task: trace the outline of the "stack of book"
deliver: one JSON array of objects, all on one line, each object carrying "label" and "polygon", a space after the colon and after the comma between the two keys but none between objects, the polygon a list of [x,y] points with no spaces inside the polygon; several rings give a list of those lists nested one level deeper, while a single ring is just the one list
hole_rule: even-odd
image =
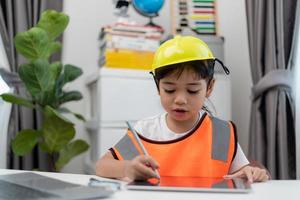
[{"label": "stack of book", "polygon": [[158,48],[162,37],[162,30],[156,27],[148,26],[142,26],[119,23],[102,27],[99,39],[100,41],[100,52],[99,65],[105,67],[122,68],[137,69],[150,70],[156,49]]}]

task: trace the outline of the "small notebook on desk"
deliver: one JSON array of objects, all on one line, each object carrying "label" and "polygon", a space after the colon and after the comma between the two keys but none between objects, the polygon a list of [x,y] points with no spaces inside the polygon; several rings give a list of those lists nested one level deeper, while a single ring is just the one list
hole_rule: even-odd
[{"label": "small notebook on desk", "polygon": [[108,188],[104,187],[90,187],[61,181],[57,179],[52,178],[34,173],[30,172],[21,173],[4,175],[0,175],[0,199],[8,199],[12,200],[23,199],[68,199],[72,200],[79,199],[90,199],[107,197],[113,194],[114,192]]},{"label": "small notebook on desk", "polygon": [[248,182],[242,179],[234,179],[212,178],[188,177],[173,177],[161,176],[160,182],[142,181],[136,181],[129,183],[126,187],[130,190],[139,190],[162,191],[172,191],[195,192],[203,192],[236,193],[247,193],[251,191],[251,187]]}]

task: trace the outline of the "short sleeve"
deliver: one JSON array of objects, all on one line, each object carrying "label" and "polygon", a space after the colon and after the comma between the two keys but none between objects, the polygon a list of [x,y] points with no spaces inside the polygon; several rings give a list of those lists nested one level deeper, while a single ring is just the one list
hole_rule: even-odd
[{"label": "short sleeve", "polygon": [[230,174],[234,172],[239,170],[240,169],[244,166],[248,164],[249,164],[249,162],[244,153],[242,149],[238,143],[237,147],[237,151],[235,156],[231,164],[229,172]]}]

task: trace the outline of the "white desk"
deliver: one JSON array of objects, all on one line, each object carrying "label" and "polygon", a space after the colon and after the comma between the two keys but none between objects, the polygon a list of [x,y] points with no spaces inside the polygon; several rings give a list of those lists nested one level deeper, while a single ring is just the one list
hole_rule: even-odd
[{"label": "white desk", "polygon": [[[245,199],[258,200],[260,199],[265,200],[271,199],[272,200],[296,200],[300,199],[300,180],[292,181],[287,180],[285,181],[270,181],[263,183],[256,183],[252,185],[252,192],[247,194],[237,194],[215,193],[203,193],[181,192],[167,192],[131,191],[124,189],[120,191],[115,193],[110,199],[116,200],[120,199],[125,200],[154,200],[195,200],[207,199],[226,200],[241,200]],[[86,185],[91,177],[100,178],[95,176],[88,175],[57,173],[41,172],[37,172],[37,173],[54,178],[73,183],[81,184]],[[0,175],[5,174],[18,173],[23,171],[13,170],[0,169]]]}]

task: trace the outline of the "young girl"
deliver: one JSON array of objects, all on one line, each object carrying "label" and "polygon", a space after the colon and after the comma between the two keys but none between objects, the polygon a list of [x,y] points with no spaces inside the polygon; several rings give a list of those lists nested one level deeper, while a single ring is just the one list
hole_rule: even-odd
[{"label": "young girl", "polygon": [[205,99],[211,95],[215,81],[213,77],[215,61],[219,61],[227,75],[230,71],[217,59],[213,55],[211,51],[203,41],[197,38],[189,36],[178,36],[163,43],[156,52],[152,68],[152,73],[160,95],[161,103],[165,110],[164,114],[138,121],[134,127],[142,143],[149,155],[145,155],[130,131],[96,163],[96,175],[113,178],[128,178],[132,180],[143,180],[151,178],[159,178],[159,174],[163,176],[208,177],[223,177],[227,178],[240,177],[247,178],[249,182],[258,181],[265,181],[269,178],[265,169],[251,167],[241,148],[237,142],[236,131],[233,123],[224,121],[214,117],[207,113],[204,104]]}]

